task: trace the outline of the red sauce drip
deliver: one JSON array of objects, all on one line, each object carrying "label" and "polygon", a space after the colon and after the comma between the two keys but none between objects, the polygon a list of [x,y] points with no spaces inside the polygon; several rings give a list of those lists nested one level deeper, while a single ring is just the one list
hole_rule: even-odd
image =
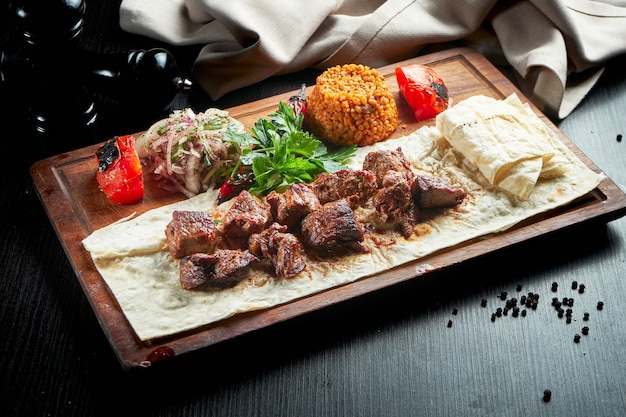
[{"label": "red sauce drip", "polygon": [[171,357],[175,355],[175,351],[171,348],[167,346],[162,346],[150,352],[147,357],[146,360],[150,362],[157,362],[164,359]]}]

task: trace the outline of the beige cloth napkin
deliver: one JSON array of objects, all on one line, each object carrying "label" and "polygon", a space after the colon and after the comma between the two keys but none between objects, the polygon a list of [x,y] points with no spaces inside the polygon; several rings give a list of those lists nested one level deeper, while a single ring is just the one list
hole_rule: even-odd
[{"label": "beige cloth napkin", "polygon": [[193,67],[195,81],[215,100],[227,93],[273,76],[310,68],[325,69],[329,66],[351,62],[377,67],[415,56],[427,45],[463,39],[493,59],[503,59],[517,71],[521,89],[545,112],[557,118],[564,118],[577,106],[598,79],[607,60],[626,51],[626,0],[311,0],[307,1],[295,0],[123,0],[120,9],[120,25],[125,31],[150,37],[175,45],[203,45]]}]

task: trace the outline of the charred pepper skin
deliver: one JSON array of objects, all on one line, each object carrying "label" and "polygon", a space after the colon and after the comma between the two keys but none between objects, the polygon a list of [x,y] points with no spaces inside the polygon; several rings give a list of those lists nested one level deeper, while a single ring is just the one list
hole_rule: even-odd
[{"label": "charred pepper skin", "polygon": [[96,177],[99,188],[112,202],[119,204],[133,204],[143,199],[144,193],[144,185],[142,168],[140,160],[134,147],[134,137],[131,135],[117,136],[105,142],[96,152],[96,157],[98,164],[98,169],[96,173]]},{"label": "charred pepper skin", "polygon": [[120,151],[117,145],[117,138],[113,138],[105,142],[96,152],[96,156],[98,160],[98,171],[103,172],[107,170],[119,157]]}]

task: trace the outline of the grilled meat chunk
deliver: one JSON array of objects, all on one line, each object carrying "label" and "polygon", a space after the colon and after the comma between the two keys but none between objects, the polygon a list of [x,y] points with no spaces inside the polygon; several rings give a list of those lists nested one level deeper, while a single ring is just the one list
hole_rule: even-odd
[{"label": "grilled meat chunk", "polygon": [[286,232],[287,226],[274,223],[271,226],[260,233],[251,235],[248,242],[250,252],[261,258],[269,259],[273,266],[277,277],[290,278],[295,276],[307,266],[303,254],[303,249],[301,244],[297,237],[293,234]]},{"label": "grilled meat chunk", "polygon": [[447,207],[453,207],[461,203],[468,194],[463,189],[455,187],[448,183],[445,179],[429,175],[423,175],[421,174],[416,176],[411,186],[411,190],[415,203],[422,208]]},{"label": "grilled meat chunk", "polygon": [[250,235],[261,232],[272,220],[269,204],[262,200],[254,196],[246,190],[243,190],[235,199],[223,219],[222,230],[223,239],[230,248],[244,248]]},{"label": "grilled meat chunk", "polygon": [[277,276],[281,277],[290,278],[295,276],[306,268],[306,264],[303,255],[303,249],[302,245],[296,236],[290,233],[276,233],[271,235],[268,243],[268,247],[271,261],[274,267]]},{"label": "grilled meat chunk", "polygon": [[300,222],[306,215],[315,210],[321,208],[320,202],[309,185],[301,183],[292,184],[282,193],[273,191],[265,198],[271,208],[271,213],[274,220],[279,223],[285,225],[290,228]]},{"label": "grilled meat chunk", "polygon": [[305,246],[320,256],[325,256],[346,250],[350,251],[355,250],[364,250],[361,243],[364,238],[363,230],[361,225],[355,217],[351,206],[357,198],[354,196],[350,199],[344,198],[326,204],[320,209],[311,213],[304,218],[301,225],[303,240]]},{"label": "grilled meat chunk", "polygon": [[187,256],[181,259],[179,267],[179,278],[182,287],[187,290],[196,289],[227,288],[235,285],[246,277],[249,266],[259,262],[260,260],[247,250],[225,250],[219,249],[211,254],[198,253]]},{"label": "grilled meat chunk", "polygon": [[363,169],[372,172],[376,176],[377,186],[381,188],[385,176],[387,172],[393,170],[405,174],[410,181],[414,176],[410,163],[399,147],[395,150],[381,150],[368,153],[365,158],[363,164]]},{"label": "grilled meat chunk", "polygon": [[172,219],[166,227],[165,232],[169,251],[173,258],[179,259],[191,254],[200,252],[209,253],[213,251],[216,242],[215,225],[213,217],[202,211],[197,211],[177,210],[172,213]]},{"label": "grilled meat chunk", "polygon": [[377,187],[376,179],[375,175],[371,172],[363,170],[355,170],[346,169],[333,173],[323,173],[310,185],[322,205],[326,203],[355,195],[359,195],[359,203],[363,203],[369,199],[374,193]]},{"label": "grilled meat chunk", "polygon": [[417,219],[418,209],[413,200],[413,196],[411,192],[411,184],[405,173],[389,170],[385,175],[380,189],[375,195],[373,200],[375,208],[383,223],[391,220],[395,222],[396,230],[401,233],[403,237],[407,238],[411,236]]}]

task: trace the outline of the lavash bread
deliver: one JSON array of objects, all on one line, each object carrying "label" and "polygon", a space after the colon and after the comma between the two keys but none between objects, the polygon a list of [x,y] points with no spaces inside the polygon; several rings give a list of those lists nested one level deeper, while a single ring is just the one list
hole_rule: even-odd
[{"label": "lavash bread", "polygon": [[[498,176],[487,170],[491,181],[470,161],[471,149],[453,126],[444,127],[455,134],[454,140],[445,136],[436,126],[421,128],[407,136],[359,148],[350,163],[350,168],[358,170],[368,152],[381,149],[402,149],[415,171],[436,175],[462,187],[467,193],[467,198],[458,207],[431,212],[418,220],[414,234],[408,239],[396,235],[382,239],[366,235],[365,245],[370,248],[370,253],[358,253],[333,261],[309,262],[305,270],[292,279],[279,279],[260,269],[250,270],[250,277],[232,288],[216,291],[188,291],[181,288],[178,275],[178,262],[169,255],[164,231],[175,210],[203,210],[221,216],[228,207],[228,202],[216,207],[217,190],[211,190],[181,202],[157,208],[131,219],[125,219],[95,231],[83,241],[84,248],[89,251],[96,267],[111,291],[139,339],[149,341],[202,327],[241,313],[275,306],[360,279],[376,279],[375,274],[415,260],[442,249],[482,236],[503,231],[530,217],[564,205],[594,189],[604,179],[604,175],[593,172],[559,140],[555,139],[549,151],[543,149],[530,159],[541,159],[543,169],[526,200],[489,183]],[[537,116],[516,104],[516,98],[508,98],[502,105],[511,105],[510,112],[524,126],[534,126],[540,132],[542,123]],[[548,169],[550,161],[563,159],[566,170],[558,175],[560,168]],[[550,135],[545,141],[553,141]]]},{"label": "lavash bread", "polygon": [[551,178],[563,175],[570,167],[570,163],[555,148],[556,137],[539,118],[535,116],[529,106],[522,103],[517,95],[513,94],[502,101],[482,95],[470,97],[437,116],[436,121],[437,127],[450,144],[461,153],[484,174],[491,184],[511,193],[523,200],[527,200],[539,178]]}]

